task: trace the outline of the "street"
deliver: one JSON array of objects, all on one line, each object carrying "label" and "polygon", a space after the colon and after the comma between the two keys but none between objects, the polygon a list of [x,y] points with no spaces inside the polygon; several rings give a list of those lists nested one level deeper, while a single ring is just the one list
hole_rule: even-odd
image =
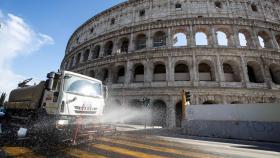
[{"label": "street", "polygon": [[245,157],[276,158],[280,158],[280,144],[231,140],[225,140],[210,138],[189,137],[178,134],[174,134],[174,130],[156,129],[141,129],[121,127],[122,131],[118,134],[111,136],[107,136],[95,138],[95,140],[90,143],[77,145],[78,146],[54,145],[48,145],[48,142],[38,145],[31,145],[27,140],[10,143],[2,141],[0,151],[0,157],[35,158],[53,157],[60,158],[76,157],[79,158],[103,158],[107,157],[120,158],[132,157],[139,158],[159,158],[188,157],[203,158],[226,157]]}]

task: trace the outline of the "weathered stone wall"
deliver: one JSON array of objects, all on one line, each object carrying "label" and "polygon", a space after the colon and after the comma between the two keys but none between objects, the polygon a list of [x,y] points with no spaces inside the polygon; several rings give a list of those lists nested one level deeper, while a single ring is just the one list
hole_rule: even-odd
[{"label": "weathered stone wall", "polygon": [[[163,101],[167,110],[166,122],[168,127],[174,127],[180,113],[180,107],[175,106],[180,100],[180,92],[184,89],[192,92],[192,104],[215,103],[225,104],[238,103],[280,103],[280,97],[280,17],[280,2],[275,0],[178,0],[132,0],[113,7],[91,18],[75,31],[69,40],[64,58],[61,65],[61,69],[70,70],[98,78],[108,85],[110,89],[111,101],[128,107],[132,100],[141,101],[144,96],[151,98],[153,103],[159,100]],[[179,47],[174,45],[174,36],[178,33],[182,33],[186,36],[187,44]],[[227,45],[220,45],[217,32],[223,32],[228,40]],[[207,45],[199,45],[196,38],[198,33],[205,34]],[[246,46],[240,42],[240,33],[246,38]],[[176,70],[178,65],[185,65],[184,72],[180,69]],[[259,37],[264,41],[260,42]]]}]

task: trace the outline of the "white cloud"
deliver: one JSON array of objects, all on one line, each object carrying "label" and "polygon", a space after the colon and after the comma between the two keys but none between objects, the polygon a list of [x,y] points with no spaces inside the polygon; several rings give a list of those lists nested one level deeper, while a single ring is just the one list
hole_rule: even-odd
[{"label": "white cloud", "polygon": [[36,33],[29,25],[25,23],[23,19],[19,17],[12,14],[4,15],[0,9],[0,20],[1,24],[0,33],[0,86],[0,92],[8,92],[17,86],[18,82],[22,81],[26,77],[14,73],[10,65],[14,62],[14,58],[21,55],[29,55],[33,52],[37,51],[45,45],[53,44],[53,40],[50,36],[40,33]]}]

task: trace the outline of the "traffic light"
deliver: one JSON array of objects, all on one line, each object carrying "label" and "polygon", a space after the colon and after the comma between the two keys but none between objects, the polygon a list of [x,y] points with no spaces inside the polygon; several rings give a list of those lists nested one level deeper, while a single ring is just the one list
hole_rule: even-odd
[{"label": "traffic light", "polygon": [[186,100],[186,102],[190,102],[191,100],[191,93],[192,92],[189,91],[185,92]]}]

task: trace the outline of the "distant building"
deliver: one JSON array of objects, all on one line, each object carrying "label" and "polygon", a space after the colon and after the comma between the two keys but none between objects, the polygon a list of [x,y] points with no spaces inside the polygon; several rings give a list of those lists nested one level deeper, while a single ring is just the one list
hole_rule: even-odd
[{"label": "distant building", "polygon": [[[140,108],[142,104],[142,98],[145,96],[151,99],[151,106],[153,118],[150,123],[154,125],[161,125],[169,127],[180,126],[180,120],[182,113],[180,92],[184,89],[192,93],[192,105],[201,104],[220,104],[257,103],[280,103],[280,2],[276,0],[236,0],[232,1],[192,0],[129,0],[106,10],[96,15],[87,21],[74,32],[67,45],[65,56],[60,68],[88,75],[106,82],[110,90],[110,101],[117,105],[125,107],[132,106]],[[179,42],[178,33],[183,34],[180,38],[185,38],[185,44],[178,46],[174,43]]]}]

